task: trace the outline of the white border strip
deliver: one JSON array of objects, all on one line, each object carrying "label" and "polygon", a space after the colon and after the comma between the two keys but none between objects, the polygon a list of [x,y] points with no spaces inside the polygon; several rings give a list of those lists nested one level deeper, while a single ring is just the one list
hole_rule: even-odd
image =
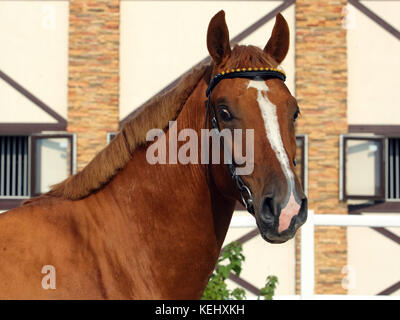
[{"label": "white border strip", "polygon": [[400,227],[400,216],[396,215],[352,215],[342,214],[344,215],[336,214],[319,214],[314,216],[314,224],[320,226],[335,226],[358,227]]},{"label": "white border strip", "polygon": [[[301,228],[302,234],[308,232],[312,232],[311,229],[310,224],[312,224],[312,229],[315,226],[335,226],[358,227],[400,227],[400,216],[396,215],[359,215],[337,214],[314,214],[314,210],[309,210],[307,221]],[[230,226],[232,228],[236,228],[257,227],[255,218],[249,215],[245,216],[233,216]]]},{"label": "white border strip", "polygon": [[244,228],[257,227],[256,222],[254,217],[249,215],[245,216],[233,216],[231,221],[230,228]]}]

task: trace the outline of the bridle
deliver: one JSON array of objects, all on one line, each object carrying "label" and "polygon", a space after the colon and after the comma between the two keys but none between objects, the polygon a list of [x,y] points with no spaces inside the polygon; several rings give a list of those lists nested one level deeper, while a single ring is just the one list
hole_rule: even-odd
[{"label": "bridle", "polygon": [[[275,68],[240,68],[236,69],[232,69],[223,71],[212,78],[206,92],[207,99],[206,104],[205,129],[207,129],[208,117],[211,110],[211,128],[217,130],[218,134],[220,133],[220,128],[217,116],[216,117],[215,107],[211,105],[210,96],[211,98],[212,91],[217,85],[221,81],[225,79],[241,78],[254,79],[261,79],[265,80],[270,79],[279,79],[283,81],[287,80],[284,72]],[[232,159],[232,164],[227,164],[229,172],[236,186],[240,193],[242,201],[248,212],[254,215],[254,202],[252,193],[250,189],[236,172],[236,165],[234,159]],[[222,145],[223,147],[223,142],[221,140]],[[211,176],[211,171],[209,169],[210,174]]]}]

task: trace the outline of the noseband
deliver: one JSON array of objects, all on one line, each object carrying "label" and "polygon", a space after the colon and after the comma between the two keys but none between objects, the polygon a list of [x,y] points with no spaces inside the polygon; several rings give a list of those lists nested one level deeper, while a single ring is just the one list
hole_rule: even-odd
[{"label": "noseband", "polygon": [[[238,69],[234,69],[223,71],[215,76],[211,81],[206,91],[207,100],[206,103],[205,129],[207,129],[208,115],[211,111],[211,128],[217,130],[218,134],[220,133],[220,128],[217,116],[216,117],[215,107],[211,105],[210,96],[211,98],[212,91],[217,85],[221,81],[224,79],[243,78],[252,79],[261,79],[265,80],[270,79],[279,79],[283,81],[286,81],[286,76],[283,71],[273,68],[242,68]],[[229,172],[235,184],[241,195],[242,201],[248,212],[254,215],[254,202],[252,193],[250,189],[236,172],[236,165],[234,159],[232,159],[232,164],[227,164]],[[223,146],[222,138],[221,140]]]}]

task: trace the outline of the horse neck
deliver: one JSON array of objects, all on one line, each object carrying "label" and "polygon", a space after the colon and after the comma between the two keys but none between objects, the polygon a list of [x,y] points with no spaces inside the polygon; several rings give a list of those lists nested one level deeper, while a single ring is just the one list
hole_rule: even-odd
[{"label": "horse neck", "polygon": [[[112,212],[119,215],[119,224],[130,239],[127,250],[133,254],[131,269],[136,269],[139,264],[143,273],[143,265],[148,268],[150,274],[140,276],[147,281],[161,283],[156,286],[163,292],[151,296],[166,297],[171,292],[183,298],[196,298],[201,294],[214,267],[226,234],[236,200],[226,198],[214,184],[209,188],[204,165],[198,164],[162,164],[150,165],[146,158],[146,148],[142,147],[136,150],[132,158],[122,171],[103,189],[94,196],[103,203],[103,212]],[[202,80],[189,98],[178,116],[176,124],[179,130],[186,128],[194,129],[199,137],[205,118],[204,97],[206,83]],[[176,291],[183,276],[191,284],[190,288],[182,288],[182,291]],[[213,176],[224,177],[222,166],[213,171]],[[114,232],[122,232],[116,226]],[[167,134],[167,149],[170,142]],[[165,279],[169,279],[167,284]]]},{"label": "horse neck", "polygon": [[[211,212],[213,216],[213,225],[218,243],[219,247],[222,245],[231,219],[236,200],[234,196],[237,192],[234,188],[231,178],[224,164],[210,165],[199,164],[190,166],[191,171],[195,172],[196,179],[192,181],[195,187],[209,195],[209,203],[211,207]],[[205,104],[206,98],[205,93],[208,85],[203,78],[187,101],[184,107],[177,118],[177,125],[178,131],[188,128],[195,130],[197,134],[199,149],[198,157],[200,163],[201,153],[201,130],[204,129],[206,112]],[[208,151],[211,162],[211,146]],[[206,128],[211,128],[210,119]],[[181,192],[187,192],[184,188]],[[202,208],[204,204],[199,202]],[[185,166],[181,166],[183,169]]]}]

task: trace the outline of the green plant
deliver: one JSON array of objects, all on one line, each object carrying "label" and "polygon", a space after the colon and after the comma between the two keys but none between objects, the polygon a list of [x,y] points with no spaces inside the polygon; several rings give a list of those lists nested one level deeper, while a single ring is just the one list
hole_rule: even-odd
[{"label": "green plant", "polygon": [[[232,242],[225,247],[218,259],[216,267],[203,294],[202,300],[241,300],[245,298],[245,293],[243,289],[237,288],[231,291],[227,288],[226,280],[232,271],[239,276],[241,272],[241,265],[245,258],[242,253],[242,244],[236,242]],[[224,262],[229,262],[226,264],[221,264]]]},{"label": "green plant", "polygon": [[[246,298],[244,289],[236,288],[230,292],[225,282],[233,271],[238,276],[240,275],[242,268],[242,263],[245,259],[245,257],[242,253],[242,245],[238,242],[232,242],[225,247],[219,258],[215,269],[203,294],[202,299],[205,300],[242,300]],[[271,300],[274,294],[278,281],[276,276],[268,276],[266,285],[261,289],[258,298],[262,297],[266,300]]]},{"label": "green plant", "polygon": [[278,280],[276,276],[268,276],[266,280],[266,285],[261,289],[259,294],[258,299],[259,300],[261,295],[264,299],[265,300],[272,300],[275,293],[275,290],[277,286],[278,282]]}]

